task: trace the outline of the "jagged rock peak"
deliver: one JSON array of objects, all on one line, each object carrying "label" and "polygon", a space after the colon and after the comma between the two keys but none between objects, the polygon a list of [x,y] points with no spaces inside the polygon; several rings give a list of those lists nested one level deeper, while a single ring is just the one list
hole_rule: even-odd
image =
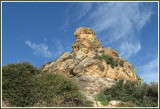
[{"label": "jagged rock peak", "polygon": [[74,33],[74,34],[77,38],[80,34],[91,34],[95,35],[95,33],[93,29],[86,27],[79,27],[81,28],[77,28]]},{"label": "jagged rock peak", "polygon": [[74,33],[75,37],[76,35],[76,40],[72,46],[72,53],[76,53],[80,50],[85,51],[87,53],[89,51],[93,50],[97,50],[98,48],[102,48],[101,42],[100,41],[96,39],[95,33],[93,29],[86,27],[79,27],[81,28],[77,28]]}]

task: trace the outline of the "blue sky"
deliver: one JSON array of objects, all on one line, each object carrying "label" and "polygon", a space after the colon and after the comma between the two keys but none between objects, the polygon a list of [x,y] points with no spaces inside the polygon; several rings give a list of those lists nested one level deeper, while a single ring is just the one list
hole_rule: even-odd
[{"label": "blue sky", "polygon": [[2,5],[2,65],[18,62],[27,61],[31,62],[35,66],[39,67],[49,61],[57,59],[62,53],[67,51],[71,52],[72,48],[71,47],[75,40],[74,33],[75,29],[82,26],[92,28],[96,32],[96,36],[101,42],[104,47],[110,47],[119,52],[119,55],[124,59],[126,59],[134,65],[138,70],[138,74],[148,83],[152,81],[158,81],[158,2],[3,2]]}]

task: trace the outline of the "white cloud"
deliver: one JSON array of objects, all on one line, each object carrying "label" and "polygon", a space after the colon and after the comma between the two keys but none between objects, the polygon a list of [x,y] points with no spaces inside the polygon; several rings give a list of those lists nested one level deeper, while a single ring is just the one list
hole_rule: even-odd
[{"label": "white cloud", "polygon": [[44,44],[40,44],[32,43],[32,42],[27,40],[26,42],[25,40],[25,44],[29,46],[33,51],[33,52],[35,55],[39,55],[46,58],[52,57],[52,53],[48,50],[48,46]]},{"label": "white cloud", "polygon": [[[69,26],[70,25],[77,24],[77,26],[88,26],[94,29],[97,35],[97,38],[101,40],[103,45],[109,44],[113,44],[114,42],[114,48],[118,48],[118,52],[120,52],[121,56],[127,58],[129,58],[136,54],[141,48],[141,44],[140,44],[138,35],[136,33],[140,31],[144,26],[149,21],[152,14],[152,9],[151,5],[147,5],[147,3],[141,2],[109,2],[93,3],[89,3],[85,2],[87,3],[74,3],[68,12],[68,14],[70,10],[77,9],[75,8],[77,5],[78,10],[75,12],[79,14],[71,17],[70,20],[68,18],[68,28]],[[73,19],[78,22],[73,22],[72,23]],[[71,11],[73,14],[74,15],[73,11]],[[134,48],[134,51],[130,51],[133,50]],[[136,48],[133,47],[135,46]]]},{"label": "white cloud", "polygon": [[[149,19],[152,13],[151,14],[151,10],[147,9],[139,2],[130,3],[120,2],[114,3],[116,2],[111,2],[107,3],[102,3],[98,5],[97,9],[88,15],[89,16],[89,20],[91,20],[93,21],[92,26],[97,32],[103,31],[104,30],[109,29],[111,28],[115,30],[113,31],[118,31],[118,33],[123,35],[128,34],[128,31],[134,30],[134,27],[136,27],[136,29],[141,29],[146,23]],[[115,37],[117,37],[117,34],[115,34]],[[143,12],[142,10],[143,7]],[[121,31],[118,30],[120,29]]]},{"label": "white cloud", "polygon": [[[104,33],[102,44],[106,42],[110,43],[110,44],[114,43],[115,45],[114,47],[117,48],[120,53],[120,57],[121,56],[125,58],[128,58],[136,54],[141,48],[140,42],[136,40],[139,40],[135,33],[141,30],[145,24],[149,21],[151,14],[152,16],[151,8],[150,10],[141,5],[141,3],[123,3],[125,2],[113,3],[114,2],[111,3],[99,4],[97,10],[96,10],[92,13],[88,16],[90,16],[88,20],[92,20],[93,23],[91,25],[95,30],[98,33]],[[116,43],[120,43],[118,42],[122,42],[119,44],[116,45]],[[143,7],[143,12],[142,10]]]},{"label": "white cloud", "polygon": [[55,42],[54,46],[51,46],[52,49],[49,50],[48,46],[42,43],[40,44],[32,43],[32,42],[27,40],[26,42],[25,40],[25,44],[29,46],[33,51],[33,54],[37,56],[41,56],[47,58],[56,58],[60,56],[63,52],[68,52],[66,51],[70,50],[68,46],[65,46],[64,48],[64,46],[61,42],[60,40],[53,41]]},{"label": "white cloud", "polygon": [[140,74],[140,76],[144,79],[146,83],[148,83],[152,81],[154,81],[158,82],[158,58],[155,58],[155,59],[141,66],[139,66],[139,69],[138,67]]},{"label": "white cloud", "polygon": [[131,43],[126,42],[122,44],[121,45],[119,48],[120,52],[121,51],[119,55],[122,56],[124,57],[122,58],[128,59],[131,55],[135,55],[141,48],[141,46],[139,42],[134,43],[136,44],[129,42]]}]

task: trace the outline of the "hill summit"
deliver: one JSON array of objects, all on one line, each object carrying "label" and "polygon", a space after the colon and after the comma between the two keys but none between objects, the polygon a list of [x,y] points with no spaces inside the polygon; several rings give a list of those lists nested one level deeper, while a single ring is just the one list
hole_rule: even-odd
[{"label": "hill summit", "polygon": [[57,73],[61,73],[73,79],[79,83],[81,92],[85,94],[89,99],[93,99],[93,96],[97,94],[105,87],[111,87],[117,80],[124,79],[125,81],[129,80],[131,81],[135,81],[139,80],[134,70],[134,66],[130,63],[125,60],[124,60],[119,56],[118,52],[109,47],[108,48],[104,48],[101,44],[101,42],[96,38],[96,34],[93,29],[86,27],[81,27],[77,29],[76,29],[74,33],[76,40],[73,44],[72,47],[72,51],[71,53],[67,52],[63,53],[57,60],[48,64],[47,64],[43,67],[43,71],[46,72]]}]

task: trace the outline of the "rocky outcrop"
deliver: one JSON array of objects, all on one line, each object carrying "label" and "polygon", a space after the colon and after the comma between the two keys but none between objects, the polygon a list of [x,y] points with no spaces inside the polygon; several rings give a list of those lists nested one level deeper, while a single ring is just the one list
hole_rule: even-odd
[{"label": "rocky outcrop", "polygon": [[44,67],[42,71],[47,72],[55,73],[56,72],[61,73],[69,77],[75,79],[75,78],[78,80],[79,84],[85,83],[84,87],[82,88],[81,86],[81,92],[85,94],[89,99],[93,99],[93,97],[106,87],[109,87],[115,83],[116,81],[121,79],[133,81],[137,81],[137,77],[134,71],[134,69],[133,65],[125,61],[120,57],[119,58],[118,52],[114,50],[109,47],[107,48],[103,48],[100,41],[96,39],[95,33],[92,29],[85,27],[79,27],[74,33],[76,40],[72,46],[72,53],[66,52],[61,55],[57,60]]},{"label": "rocky outcrop", "polygon": [[82,76],[80,77],[73,77],[73,79],[79,87],[81,93],[91,100],[94,100],[94,96],[95,96],[100,93],[100,91],[104,90],[107,86],[108,88],[112,86],[114,84],[115,84],[116,81],[113,80],[109,78],[100,77],[96,76],[98,77],[94,76]]},{"label": "rocky outcrop", "polygon": [[99,48],[102,48],[101,42],[100,41],[96,39],[95,33],[92,29],[85,27],[81,27],[77,29],[74,33],[74,34],[76,38],[76,40],[72,46],[72,53],[76,53],[80,50],[84,51],[86,53],[91,50],[95,50]]}]

